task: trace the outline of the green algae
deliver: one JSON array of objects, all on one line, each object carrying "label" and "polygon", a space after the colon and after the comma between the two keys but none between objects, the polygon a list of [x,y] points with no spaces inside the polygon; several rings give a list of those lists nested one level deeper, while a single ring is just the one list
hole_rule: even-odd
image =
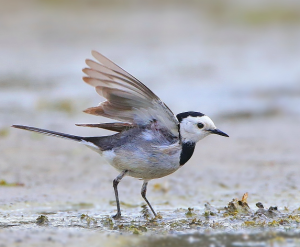
[{"label": "green algae", "polygon": [[91,217],[86,214],[81,214],[80,219],[82,222],[86,222],[87,226],[90,226],[91,224],[95,225],[97,224],[97,220],[95,218]]},{"label": "green algae", "polygon": [[10,183],[5,180],[1,179],[3,180],[0,180],[0,186],[15,187],[24,186],[24,184],[22,183],[16,183],[18,182],[14,183]]},{"label": "green algae", "polygon": [[1,128],[0,131],[0,138],[4,138],[8,136],[10,131],[11,130],[7,127],[3,128]]},{"label": "green algae", "polygon": [[186,217],[191,218],[189,217],[193,217],[197,214],[194,213],[194,208],[188,208],[187,212],[185,213]]}]

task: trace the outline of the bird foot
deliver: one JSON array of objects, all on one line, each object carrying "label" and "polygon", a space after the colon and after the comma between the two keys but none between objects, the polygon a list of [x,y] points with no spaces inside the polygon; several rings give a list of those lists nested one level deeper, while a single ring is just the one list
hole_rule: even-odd
[{"label": "bird foot", "polygon": [[121,219],[121,213],[118,213],[115,215],[111,217],[114,218],[116,220]]}]

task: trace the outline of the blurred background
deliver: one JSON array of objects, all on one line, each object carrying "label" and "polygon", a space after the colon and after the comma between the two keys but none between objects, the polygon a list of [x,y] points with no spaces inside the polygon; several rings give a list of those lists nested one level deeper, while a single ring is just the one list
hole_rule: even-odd
[{"label": "blurred background", "polygon": [[[200,111],[211,117],[219,128],[229,134],[231,138],[209,137],[198,144],[195,156],[180,172],[149,184],[149,199],[158,210],[187,206],[203,207],[205,201],[224,206],[228,201],[248,191],[250,204],[254,205],[259,200],[269,200],[270,204],[279,202],[279,206],[298,205],[299,182],[300,98],[300,2],[295,0],[271,0],[249,1],[227,0],[156,1],[54,0],[1,0],[0,18],[0,110],[1,180],[25,184],[23,188],[9,188],[10,193],[5,193],[1,200],[2,207],[9,202],[17,208],[21,208],[24,202],[55,203],[89,201],[99,208],[114,211],[114,207],[107,203],[114,200],[111,182],[118,173],[99,159],[99,155],[76,144],[61,140],[35,135],[10,128],[10,124],[22,124],[81,135],[101,135],[110,133],[102,130],[75,127],[73,123],[96,123],[108,120],[81,113],[84,109],[96,105],[102,100],[91,87],[82,81],[84,60],[91,57],[90,50],[97,50],[139,79],[157,94],[176,114],[183,111]],[[123,183],[128,187],[119,187],[124,201],[134,204],[142,203],[139,192],[140,181],[125,178]]]},{"label": "blurred background", "polygon": [[[99,102],[99,97],[81,79],[85,58],[91,58],[90,51],[94,49],[102,53],[141,80],[160,96],[176,113],[188,110],[200,111],[212,116],[254,115],[279,114],[299,114],[300,108],[299,94],[300,86],[300,2],[291,0],[283,1],[239,1],[235,0],[225,1],[218,0],[182,1],[117,1],[89,0],[85,1],[73,0],[15,0],[1,2],[0,36],[1,46],[0,91],[1,109],[1,126],[21,118],[20,114],[31,115],[36,122],[39,117],[35,110],[66,110],[76,114],[86,107]],[[18,119],[13,113],[17,112]],[[82,100],[87,103],[78,102]]]}]

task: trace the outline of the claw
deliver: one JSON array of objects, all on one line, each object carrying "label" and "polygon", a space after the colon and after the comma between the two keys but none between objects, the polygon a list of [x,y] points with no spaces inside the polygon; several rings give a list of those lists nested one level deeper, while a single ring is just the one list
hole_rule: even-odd
[{"label": "claw", "polygon": [[115,215],[111,217],[114,218],[116,220],[121,219],[121,214],[118,213]]}]

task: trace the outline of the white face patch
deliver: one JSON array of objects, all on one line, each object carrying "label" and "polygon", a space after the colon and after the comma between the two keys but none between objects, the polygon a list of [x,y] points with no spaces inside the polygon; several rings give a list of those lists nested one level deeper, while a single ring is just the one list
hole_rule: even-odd
[{"label": "white face patch", "polygon": [[[182,120],[180,124],[180,131],[182,138],[184,142],[192,142],[196,143],[197,142],[205,137],[211,133],[207,130],[217,129],[216,128],[213,122],[208,116],[196,117],[188,116],[188,117]],[[204,125],[201,129],[198,127],[198,123],[202,123]]]}]

